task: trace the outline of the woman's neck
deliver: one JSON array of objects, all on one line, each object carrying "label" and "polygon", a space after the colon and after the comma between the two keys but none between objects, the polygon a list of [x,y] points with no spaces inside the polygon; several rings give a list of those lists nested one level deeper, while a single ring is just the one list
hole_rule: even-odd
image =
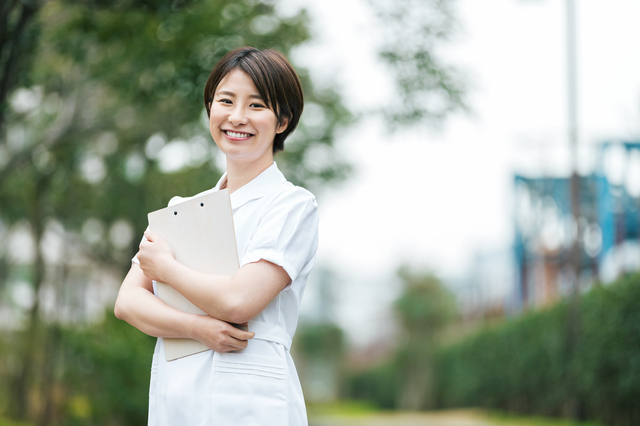
[{"label": "woman's neck", "polygon": [[227,160],[227,166],[226,187],[231,194],[254,179],[265,170],[273,164],[273,157],[268,161],[262,161],[257,163],[245,164],[240,164]]}]

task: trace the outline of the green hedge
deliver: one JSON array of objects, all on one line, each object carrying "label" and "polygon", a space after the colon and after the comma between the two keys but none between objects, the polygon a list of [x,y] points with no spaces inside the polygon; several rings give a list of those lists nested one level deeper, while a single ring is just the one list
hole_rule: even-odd
[{"label": "green hedge", "polygon": [[126,323],[115,318],[111,310],[105,316],[104,321],[82,330],[71,328],[62,330],[62,348],[64,355],[64,373],[60,379],[61,385],[65,390],[64,404],[61,408],[59,424],[71,426],[78,425],[143,425],[147,422],[148,394],[152,354],[156,339],[148,336]]},{"label": "green hedge", "polygon": [[398,408],[398,396],[401,390],[400,381],[400,365],[394,360],[378,367],[364,371],[353,372],[345,377],[345,398],[353,400],[366,401],[373,403],[376,408],[383,409],[393,409]]},{"label": "green hedge", "polygon": [[613,425],[640,425],[640,273],[626,277],[611,285],[595,288],[580,299],[579,310],[580,323],[577,342],[571,345],[568,329],[569,307],[565,302],[546,310],[529,313],[499,326],[484,330],[455,345],[442,349],[438,356],[438,400],[441,407],[479,406],[522,413],[545,415],[562,415],[571,406],[578,407],[583,418],[596,420]]}]

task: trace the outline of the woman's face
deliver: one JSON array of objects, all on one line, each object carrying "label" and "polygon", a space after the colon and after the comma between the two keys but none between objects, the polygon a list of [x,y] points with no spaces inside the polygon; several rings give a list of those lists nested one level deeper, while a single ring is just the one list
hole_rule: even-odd
[{"label": "woman's face", "polygon": [[275,135],[286,129],[286,122],[278,126],[276,114],[270,109],[260,95],[249,75],[239,69],[233,69],[221,80],[216,89],[210,109],[210,132],[219,149],[227,156],[227,162],[243,163],[247,165],[268,166],[273,162],[273,143]]}]

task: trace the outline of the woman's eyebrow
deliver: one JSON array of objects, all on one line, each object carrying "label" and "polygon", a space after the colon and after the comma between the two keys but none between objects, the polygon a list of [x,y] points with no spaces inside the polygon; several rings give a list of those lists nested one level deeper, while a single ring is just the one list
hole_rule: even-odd
[{"label": "woman's eyebrow", "polygon": [[[233,97],[237,96],[236,95],[234,92],[227,90],[222,90],[218,92],[218,95],[223,95]],[[263,100],[262,96],[259,94],[253,94],[248,97],[260,100],[264,101]]]}]

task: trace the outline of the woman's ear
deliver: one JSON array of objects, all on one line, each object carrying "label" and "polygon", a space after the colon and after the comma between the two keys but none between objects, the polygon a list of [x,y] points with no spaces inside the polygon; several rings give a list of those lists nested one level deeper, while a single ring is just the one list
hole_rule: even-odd
[{"label": "woman's ear", "polygon": [[278,125],[276,129],[276,134],[279,134],[283,132],[287,129],[289,121],[289,117],[283,117]]}]

